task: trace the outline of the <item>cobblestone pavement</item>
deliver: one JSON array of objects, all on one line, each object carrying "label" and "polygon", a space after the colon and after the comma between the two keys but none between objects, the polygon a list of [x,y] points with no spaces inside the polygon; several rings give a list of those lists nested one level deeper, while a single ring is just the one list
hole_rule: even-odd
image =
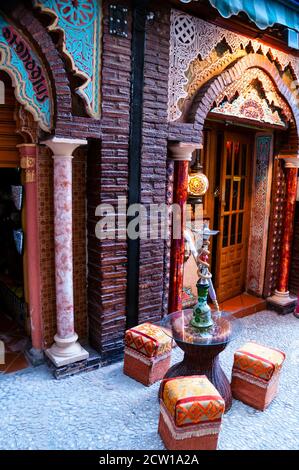
[{"label": "cobblestone pavement", "polygon": [[[96,371],[57,381],[53,379],[45,366],[30,368],[14,374],[0,376],[0,449],[8,449],[163,449],[163,445],[157,433],[159,409],[157,398],[158,384],[147,388],[122,374],[122,362]],[[282,349],[288,355],[281,374],[279,395],[266,412],[259,412],[237,401],[233,402],[232,408],[224,417],[219,443],[219,449],[298,449],[299,445],[298,367],[299,363],[299,320],[292,315],[280,316],[273,312],[265,311],[242,319],[243,329],[241,336],[230,344],[221,355],[221,362],[226,373],[230,375],[234,350],[246,340],[253,339],[267,345]],[[173,352],[173,362],[179,360],[182,354],[177,347]]]}]

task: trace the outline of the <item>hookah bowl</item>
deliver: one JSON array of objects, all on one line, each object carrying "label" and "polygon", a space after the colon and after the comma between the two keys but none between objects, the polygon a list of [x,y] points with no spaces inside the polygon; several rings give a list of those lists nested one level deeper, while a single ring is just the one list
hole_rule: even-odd
[{"label": "hookah bowl", "polygon": [[193,316],[190,323],[193,327],[200,329],[206,329],[213,326],[214,322],[213,321],[210,308],[207,302],[208,293],[209,287],[209,283],[205,282],[203,285],[201,278],[197,283],[198,300],[196,304],[193,308]]}]

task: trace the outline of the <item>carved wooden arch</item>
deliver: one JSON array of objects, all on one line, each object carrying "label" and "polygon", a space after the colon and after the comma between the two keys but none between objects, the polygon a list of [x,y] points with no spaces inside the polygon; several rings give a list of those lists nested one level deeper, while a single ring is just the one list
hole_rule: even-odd
[{"label": "carved wooden arch", "polygon": [[194,127],[200,134],[200,140],[202,141],[202,134],[204,122],[209,112],[219,95],[224,93],[225,89],[231,85],[237,80],[241,78],[248,69],[253,68],[260,68],[269,76],[275,85],[278,91],[290,108],[293,116],[294,125],[289,128],[292,135],[292,142],[295,136],[298,143],[299,115],[299,111],[297,101],[295,96],[281,78],[277,69],[273,63],[267,58],[259,54],[251,54],[242,58],[232,66],[217,76],[210,80],[202,87],[198,91],[189,107],[188,111],[185,115],[185,123],[192,123]]}]

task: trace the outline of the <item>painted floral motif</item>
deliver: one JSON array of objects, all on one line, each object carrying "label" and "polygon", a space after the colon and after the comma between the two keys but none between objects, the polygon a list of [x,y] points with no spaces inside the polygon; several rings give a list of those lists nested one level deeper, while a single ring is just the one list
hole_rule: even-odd
[{"label": "painted floral motif", "polygon": [[275,125],[285,127],[286,125],[276,110],[271,109],[267,100],[262,98],[257,90],[254,86],[250,87],[242,94],[229,101],[226,99],[216,107],[212,108],[211,112],[221,114],[250,119],[260,122],[264,122]]},{"label": "painted floral motif", "polygon": [[91,0],[57,0],[54,5],[57,12],[61,19],[70,24],[74,26],[82,27],[83,26],[89,26],[94,19],[95,13],[94,2]]},{"label": "painted floral motif", "polygon": [[101,0],[34,0],[34,5],[44,12],[49,13],[54,20],[52,24],[47,28],[50,30],[58,30],[63,32],[63,40],[62,49],[71,61],[73,72],[83,79],[83,84],[76,89],[76,93],[83,99],[86,109],[90,116],[95,117],[100,117],[100,75],[101,53]]},{"label": "painted floral motif", "polygon": [[16,95],[19,101],[33,116],[43,130],[50,131],[52,127],[52,104],[50,91],[48,85],[47,75],[41,62],[32,47],[17,29],[4,18],[0,14],[0,69],[4,70],[9,74],[12,79]]}]

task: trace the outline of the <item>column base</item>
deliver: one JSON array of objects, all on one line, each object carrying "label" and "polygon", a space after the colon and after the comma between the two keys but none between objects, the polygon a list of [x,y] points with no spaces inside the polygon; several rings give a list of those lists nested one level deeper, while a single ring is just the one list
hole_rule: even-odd
[{"label": "column base", "polygon": [[44,355],[43,351],[32,347],[29,349],[25,350],[25,355],[26,357],[34,367],[36,367],[44,363],[45,361]]},{"label": "column base", "polygon": [[45,351],[45,353],[54,364],[56,367],[60,367],[83,360],[88,359],[89,353],[77,342],[78,336],[76,333],[72,336],[67,338],[61,338],[57,335],[54,336],[54,340],[55,342],[52,347]]},{"label": "column base", "polygon": [[267,308],[271,310],[273,310],[280,314],[286,314],[293,313],[297,303],[297,298],[295,297],[291,297],[289,291],[285,292],[280,292],[276,290],[275,291],[274,295],[268,298],[267,299]]}]

